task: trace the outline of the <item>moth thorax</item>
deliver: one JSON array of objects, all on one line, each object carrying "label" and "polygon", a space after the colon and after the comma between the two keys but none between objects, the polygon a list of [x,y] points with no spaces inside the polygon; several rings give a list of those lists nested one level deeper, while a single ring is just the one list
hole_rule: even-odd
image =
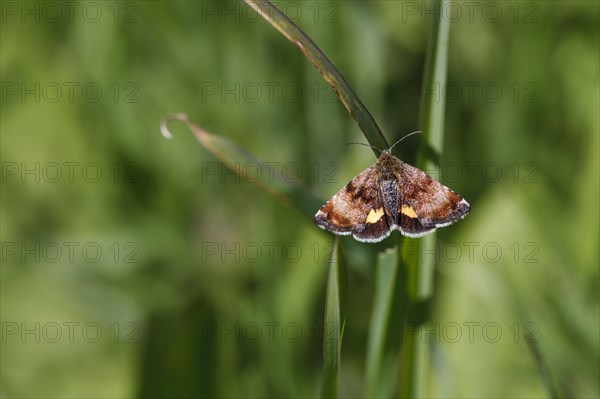
[{"label": "moth thorax", "polygon": [[385,179],[385,178],[381,180],[381,187],[383,200],[389,210],[394,214],[398,208],[399,200],[398,186],[395,179]]}]

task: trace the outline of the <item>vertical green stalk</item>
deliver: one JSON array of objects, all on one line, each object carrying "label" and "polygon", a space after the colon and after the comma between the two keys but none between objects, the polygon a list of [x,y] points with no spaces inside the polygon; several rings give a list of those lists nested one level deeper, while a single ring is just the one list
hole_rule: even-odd
[{"label": "vertical green stalk", "polygon": [[[407,283],[410,309],[408,321],[411,325],[411,333],[405,335],[401,364],[400,388],[399,393],[402,398],[424,397],[424,386],[428,348],[422,337],[421,331],[425,315],[417,313],[426,311],[425,306],[433,294],[433,286],[432,282],[435,258],[434,254],[424,254],[421,248],[431,249],[435,247],[436,235],[432,234],[419,240],[416,251],[409,251],[410,237],[403,240],[403,253],[407,255],[405,261],[409,279]],[[434,0],[436,12],[432,26],[426,61],[422,93],[420,120],[423,137],[417,160],[417,167],[426,170],[433,170],[438,166],[442,154],[445,101],[442,96],[436,97],[436,93],[440,93],[446,82],[447,59],[449,34],[449,24],[442,14],[442,10],[446,9],[451,0]]]},{"label": "vertical green stalk", "polygon": [[337,398],[339,389],[340,373],[341,350],[346,317],[347,285],[347,280],[345,263],[339,242],[341,240],[336,236],[330,262],[329,274],[327,286],[323,339],[323,357],[324,361],[323,382],[321,389],[321,398]]},{"label": "vertical green stalk", "polygon": [[367,344],[367,352],[365,374],[365,387],[364,396],[369,398],[382,397],[389,397],[394,389],[395,373],[391,372],[394,364],[396,348],[392,343],[397,343],[397,330],[394,321],[402,314],[396,305],[398,301],[397,295],[400,290],[397,283],[403,278],[399,274],[399,257],[398,246],[378,254],[375,276],[375,294]]}]

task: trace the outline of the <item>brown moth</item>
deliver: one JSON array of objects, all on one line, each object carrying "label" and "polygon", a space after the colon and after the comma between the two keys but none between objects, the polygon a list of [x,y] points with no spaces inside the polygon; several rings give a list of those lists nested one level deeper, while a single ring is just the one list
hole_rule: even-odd
[{"label": "brown moth", "polygon": [[363,242],[379,242],[389,236],[394,229],[398,229],[403,235],[411,237],[420,237],[464,218],[470,211],[470,204],[460,196],[419,169],[403,162],[394,156],[390,149],[382,151],[375,164],[366,169],[354,178],[322,207],[315,216],[315,223],[321,228],[338,235],[351,235],[357,240]]}]

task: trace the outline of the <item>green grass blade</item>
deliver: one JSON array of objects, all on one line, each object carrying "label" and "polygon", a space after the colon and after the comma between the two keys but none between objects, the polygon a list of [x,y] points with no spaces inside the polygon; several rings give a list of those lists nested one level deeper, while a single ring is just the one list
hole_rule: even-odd
[{"label": "green grass blade", "polygon": [[419,155],[418,166],[425,169],[429,166],[437,167],[441,156],[443,147],[444,132],[445,96],[438,97],[432,87],[445,87],[447,78],[447,63],[450,23],[441,13],[453,0],[433,0],[441,3],[436,9],[437,13],[431,27],[431,32],[426,61],[422,93],[420,121],[423,139]]},{"label": "green grass blade", "polygon": [[[436,238],[435,233],[418,240],[419,248],[415,251],[407,251],[407,245],[414,245],[411,239],[405,238],[403,244],[403,253],[412,253],[406,259],[406,266],[409,278],[408,283],[408,290],[412,317],[410,321],[414,326],[413,334],[407,335],[404,341],[401,362],[400,389],[400,397],[407,398],[422,397],[425,379],[426,361],[428,356],[427,343],[420,340],[420,325],[426,318],[426,314],[417,314],[416,309],[422,309],[434,293],[432,282],[435,257],[429,256],[420,260],[421,248],[422,244],[429,248],[433,248]],[[423,133],[423,138],[417,161],[417,166],[425,170],[432,170],[439,165],[443,145],[445,101],[443,97],[437,98],[431,88],[436,87],[446,87],[446,78],[449,32],[449,21],[441,15],[442,11],[447,8],[451,0],[437,0],[440,4],[435,9],[437,14],[433,19],[424,75],[420,120]]]},{"label": "green grass blade", "polygon": [[339,237],[336,236],[330,266],[327,287],[323,339],[324,374],[321,395],[322,398],[337,398],[339,388],[341,349],[346,318],[347,284],[346,266],[339,243]]},{"label": "green grass blade", "polygon": [[[313,64],[336,93],[350,114],[355,119],[370,145],[382,149],[389,147],[386,140],[378,126],[368,110],[333,64],[311,39],[291,20],[270,2],[265,0],[244,0],[247,4],[259,13],[264,19],[298,47]],[[376,156],[380,155],[375,151]]]},{"label": "green grass blade", "polygon": [[564,396],[565,395],[560,395],[555,382],[553,378],[547,361],[544,357],[539,347],[537,342],[533,342],[532,340],[525,340],[526,343],[538,368],[540,375],[541,381],[547,393],[549,398],[556,399]]},{"label": "green grass blade", "polygon": [[[200,143],[217,158],[221,160],[227,167],[268,193],[280,201],[287,204],[298,211],[309,220],[314,220],[315,210],[320,208],[323,202],[301,184],[287,181],[283,178],[284,174],[275,172],[272,164],[268,164],[256,158],[246,150],[227,138],[207,132],[195,124],[184,114],[177,114],[164,117],[161,123],[161,133],[168,138],[172,138],[166,124],[172,120],[182,121],[192,132]],[[261,175],[270,178],[257,181],[253,179],[247,179],[245,168],[241,168],[238,166],[248,164],[256,165],[261,168]]]},{"label": "green grass blade", "polygon": [[398,247],[379,253],[376,268],[375,293],[367,346],[365,397],[389,397],[393,389],[393,376],[391,372],[393,368],[395,351],[391,350],[390,345],[393,342],[397,343],[397,332],[395,328],[398,324],[393,320],[400,320],[396,311],[398,299],[399,260]]}]

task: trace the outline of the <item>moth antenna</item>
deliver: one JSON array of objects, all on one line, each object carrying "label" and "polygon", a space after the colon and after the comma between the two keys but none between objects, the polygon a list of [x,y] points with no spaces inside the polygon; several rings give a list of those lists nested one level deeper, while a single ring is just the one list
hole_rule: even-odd
[{"label": "moth antenna", "polygon": [[354,144],[366,146],[374,149],[379,151],[380,153],[383,152],[383,151],[378,148],[365,143],[355,142],[348,142],[350,143],[346,143],[346,145]]},{"label": "moth antenna", "polygon": [[415,131],[413,132],[408,134],[403,137],[394,143],[389,149],[391,151],[393,147],[403,140],[415,134],[422,133],[422,131]]}]

